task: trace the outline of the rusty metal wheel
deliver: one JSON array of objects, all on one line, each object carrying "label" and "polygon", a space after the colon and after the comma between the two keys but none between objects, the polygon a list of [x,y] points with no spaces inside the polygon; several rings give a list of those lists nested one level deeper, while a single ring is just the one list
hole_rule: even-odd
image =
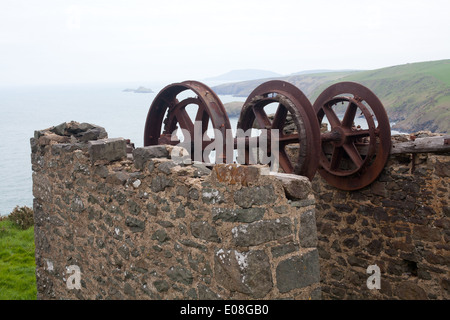
[{"label": "rusty metal wheel", "polygon": [[[317,159],[318,155],[317,147],[320,142],[320,133],[316,115],[309,101],[303,93],[295,86],[285,81],[273,80],[264,83],[257,87],[249,96],[243,106],[238,123],[237,128],[246,131],[253,128],[272,130],[278,130],[278,143],[279,147],[278,158],[279,165],[283,172],[288,173],[293,173],[305,176],[312,180],[316,172],[318,165]],[[288,115],[290,115],[295,125],[295,131],[289,133],[285,131],[285,126]],[[273,103],[276,109],[273,120],[270,120],[264,108]],[[246,150],[246,162],[248,158],[248,150]],[[296,151],[293,155],[291,149]],[[269,140],[269,144],[273,143]]]},{"label": "rusty metal wheel", "polygon": [[319,95],[313,106],[321,126],[326,123],[331,127],[321,132],[321,145],[319,173],[329,184],[344,190],[355,190],[360,189],[372,183],[382,171],[389,155],[391,143],[391,133],[389,121],[385,110],[381,102],[371,90],[357,83],[349,82],[341,82],[330,86]]},{"label": "rusty metal wheel", "polygon": [[[171,84],[162,89],[155,98],[149,110],[146,120],[144,134],[144,146],[163,144],[178,145],[185,147],[191,156],[192,160],[198,160],[204,162],[210,162],[208,156],[204,156],[203,151],[213,144],[217,135],[221,135],[220,139],[226,139],[227,129],[231,130],[230,123],[224,107],[217,95],[207,86],[201,82],[193,81],[183,81],[185,82]],[[216,163],[223,163],[226,157],[225,143],[221,143],[219,147],[216,146]],[[201,159],[194,159],[194,154],[201,149]],[[192,105],[198,110],[187,110],[187,107]],[[186,96],[190,94],[195,96]],[[193,143],[198,141],[197,145]]]}]

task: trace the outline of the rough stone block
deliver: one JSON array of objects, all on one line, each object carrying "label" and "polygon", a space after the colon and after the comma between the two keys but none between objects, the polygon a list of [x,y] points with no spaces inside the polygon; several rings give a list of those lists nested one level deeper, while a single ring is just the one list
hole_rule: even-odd
[{"label": "rough stone block", "polygon": [[240,252],[236,250],[226,250],[220,249],[215,251],[214,261],[216,278],[219,284],[231,291],[236,291],[248,295],[253,298],[262,298],[272,289],[273,283],[269,259],[266,253],[262,250],[257,250],[245,252]]},{"label": "rough stone block", "polygon": [[94,162],[98,160],[102,160],[113,161],[120,160],[126,158],[127,154],[126,153],[126,140],[122,138],[113,138],[109,139],[104,139],[92,141],[89,141],[88,149],[91,161]]},{"label": "rough stone block", "polygon": [[173,180],[163,175],[158,175],[154,177],[151,182],[151,190],[154,192],[159,192],[165,190],[165,188],[170,187],[174,185]]},{"label": "rough stone block", "polygon": [[266,167],[254,165],[255,166],[244,166],[237,164],[216,164],[213,169],[213,178],[222,183],[233,184],[241,184],[245,186],[249,184],[256,183]]},{"label": "rough stone block", "polygon": [[132,153],[133,155],[133,159],[135,167],[140,170],[144,169],[145,163],[150,160],[156,158],[169,158],[169,152],[165,145],[156,145],[154,146],[148,146],[134,149]]},{"label": "rough stone block", "polygon": [[100,127],[93,127],[95,128],[88,129],[88,130],[77,135],[76,138],[80,141],[85,142],[93,140],[104,139],[108,137],[107,133],[104,128]]},{"label": "rough stone block", "polygon": [[179,266],[175,266],[175,267],[168,268],[170,269],[166,272],[167,275],[172,281],[181,283],[185,285],[189,285],[192,284],[193,280],[193,276],[190,270],[184,268]]},{"label": "rough stone block", "polygon": [[216,189],[210,188],[204,188],[202,194],[202,199],[203,203],[214,204],[219,203],[223,203],[225,200],[223,193]]},{"label": "rough stone block", "polygon": [[145,227],[145,222],[136,218],[132,217],[127,217],[125,222],[126,226],[128,226],[132,232],[140,232],[144,231]]},{"label": "rough stone block", "polygon": [[177,164],[173,161],[170,160],[163,162],[158,165],[158,170],[166,174],[170,174],[173,167],[177,166]]},{"label": "rough stone block", "polygon": [[60,136],[73,136],[79,141],[86,142],[91,140],[106,139],[108,136],[106,131],[103,127],[87,123],[80,123],[73,121],[68,123],[66,122],[60,124],[56,126],[51,128],[50,131]]},{"label": "rough stone block", "polygon": [[212,217],[213,221],[220,220],[228,222],[240,222],[249,223],[261,220],[264,216],[266,209],[257,207],[244,209],[243,208],[213,207],[212,210]]},{"label": "rough stone block", "polygon": [[233,240],[237,246],[245,247],[252,246],[283,238],[291,234],[292,234],[292,224],[290,219],[286,217],[273,220],[265,220],[254,222],[253,223],[240,225],[232,229]]},{"label": "rough stone block", "polygon": [[244,187],[234,193],[234,202],[243,208],[249,208],[255,205],[263,205],[273,203],[276,201],[277,197],[274,189],[272,185],[267,185],[263,186]]},{"label": "rough stone block", "polygon": [[308,210],[300,215],[300,220],[299,235],[300,243],[301,247],[306,248],[316,247],[318,239],[317,236],[317,232],[315,214],[315,210]]},{"label": "rough stone block", "polygon": [[279,291],[282,293],[289,292],[290,290],[303,288],[319,282],[320,278],[319,261],[319,257],[317,249],[315,249],[299,256],[295,256],[282,261],[278,265],[276,271],[277,286]]},{"label": "rough stone block", "polygon": [[312,194],[312,188],[311,183],[307,177],[291,174],[271,172],[270,175],[278,179],[283,185],[287,198],[293,200],[300,200],[307,199],[308,195]]},{"label": "rough stone block", "polygon": [[190,224],[191,232],[194,237],[208,241],[219,243],[221,241],[217,233],[217,230],[208,223],[204,221],[195,221]]}]

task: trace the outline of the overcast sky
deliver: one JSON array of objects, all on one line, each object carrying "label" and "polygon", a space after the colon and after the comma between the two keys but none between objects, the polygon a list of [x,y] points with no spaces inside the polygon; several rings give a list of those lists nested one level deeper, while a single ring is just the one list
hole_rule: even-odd
[{"label": "overcast sky", "polygon": [[450,0],[407,1],[387,0],[351,0],[329,1],[278,0],[274,1],[254,0],[203,0],[165,1],[109,0],[70,1],[46,0],[35,1],[13,0],[0,0],[0,84],[36,84],[182,80],[191,79],[199,80],[237,69],[262,69],[284,74],[313,69],[373,69],[407,63],[450,58]]}]

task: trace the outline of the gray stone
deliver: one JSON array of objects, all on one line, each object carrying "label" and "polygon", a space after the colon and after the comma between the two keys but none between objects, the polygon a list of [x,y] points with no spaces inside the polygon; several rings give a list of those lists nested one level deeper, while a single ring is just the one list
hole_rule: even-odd
[{"label": "gray stone", "polygon": [[170,240],[170,238],[167,234],[166,231],[161,229],[154,232],[151,237],[152,240],[156,240],[161,244],[169,240]]},{"label": "gray stone", "polygon": [[169,221],[161,220],[159,220],[155,222],[159,223],[158,224],[165,228],[170,228],[175,227],[173,223]]},{"label": "gray stone", "polygon": [[211,171],[205,164],[201,163],[194,163],[193,166],[195,169],[194,173],[194,177],[196,177],[207,176],[211,174]]},{"label": "gray stone", "polygon": [[297,175],[293,174],[279,173],[271,172],[270,175],[278,179],[282,184],[286,194],[286,198],[293,200],[300,200],[307,199],[308,195],[312,193],[312,188],[311,183],[307,177]]},{"label": "gray stone", "polygon": [[112,138],[110,139],[104,139],[92,141],[89,141],[88,145],[89,155],[92,162],[99,160],[113,161],[120,160],[126,158],[126,140],[122,138]]},{"label": "gray stone", "polygon": [[127,260],[128,260],[130,255],[130,251],[128,247],[125,244],[121,246],[117,249],[118,252],[122,257],[123,258]]},{"label": "gray stone", "polygon": [[204,245],[198,243],[189,239],[183,239],[179,242],[185,246],[195,248],[205,252],[207,251],[207,247]]},{"label": "gray stone", "polygon": [[154,281],[153,284],[158,292],[164,292],[168,291],[169,287],[169,284],[164,280],[156,280],[158,281]]},{"label": "gray stone", "polygon": [[119,172],[114,172],[110,174],[106,177],[106,182],[111,184],[120,185],[125,185],[129,178],[129,174],[125,172],[121,171],[117,171]]},{"label": "gray stone", "polygon": [[295,256],[282,261],[278,265],[276,269],[277,289],[282,293],[284,293],[294,289],[300,289],[319,282],[320,280],[319,257],[317,249],[315,249],[299,256]]},{"label": "gray stone", "polygon": [[67,123],[65,122],[58,125],[56,126],[51,129],[50,131],[58,135],[63,136],[65,135],[65,131],[67,127]]},{"label": "gray stone", "polygon": [[128,208],[130,213],[134,215],[139,215],[140,211],[140,207],[139,206],[136,202],[132,200],[128,200]]},{"label": "gray stone", "polygon": [[107,168],[105,166],[101,165],[100,166],[96,166],[94,170],[94,174],[97,175],[102,178],[106,178],[107,177],[109,173]]},{"label": "gray stone", "polygon": [[212,217],[213,221],[220,220],[228,222],[240,222],[249,223],[260,220],[264,217],[266,210],[265,208],[257,208],[259,207],[245,209],[241,208],[234,208],[212,207]]},{"label": "gray stone", "polygon": [[270,204],[275,202],[277,198],[274,189],[272,185],[265,185],[267,186],[244,187],[234,193],[234,202],[243,208],[249,208],[255,205],[261,205]]},{"label": "gray stone", "polygon": [[299,235],[300,243],[301,247],[306,248],[316,247],[318,240],[317,235],[317,231],[315,215],[315,209],[309,210],[301,214],[300,220]]},{"label": "gray stone", "polygon": [[176,187],[176,195],[182,197],[187,197],[188,195],[188,187],[183,185]]},{"label": "gray stone", "polygon": [[198,299],[201,300],[221,300],[220,296],[215,292],[206,286],[200,283],[199,283],[197,287],[198,291]]},{"label": "gray stone", "polygon": [[160,171],[166,174],[170,174],[171,172],[171,168],[172,168],[178,165],[174,162],[169,160],[170,161],[163,162],[159,164],[158,169]]},{"label": "gray stone", "polygon": [[185,208],[184,206],[180,204],[179,207],[177,207],[175,215],[176,218],[184,218],[186,214],[185,213]]},{"label": "gray stone", "polygon": [[[38,139],[34,138],[30,138],[30,145],[32,152],[33,153],[37,152],[38,148],[39,148],[38,143]],[[53,151],[53,148],[52,149]]]},{"label": "gray stone", "polygon": [[205,221],[195,221],[190,224],[190,226],[191,232],[194,237],[208,241],[219,243],[221,242],[221,241],[217,233],[217,230],[208,223]]},{"label": "gray stone", "polygon": [[289,244],[285,244],[271,248],[271,252],[273,257],[279,257],[299,250],[299,246],[297,244],[291,243],[287,243]]},{"label": "gray stone", "polygon": [[263,250],[257,250],[245,252],[240,252],[236,250],[226,250],[220,249],[215,251],[214,260],[214,265],[215,277],[218,283],[230,291],[236,291],[247,295],[253,298],[262,298],[273,288],[273,282],[269,258]]},{"label": "gray stone", "polygon": [[148,203],[147,206],[147,210],[149,214],[153,216],[157,216],[158,209],[157,205],[156,205],[152,203]]},{"label": "gray stone", "polygon": [[154,192],[158,192],[163,191],[168,187],[174,186],[174,184],[172,180],[163,175],[158,175],[154,177],[151,182],[151,190]]},{"label": "gray stone", "polygon": [[225,197],[224,197],[223,193],[216,189],[210,188],[204,188],[202,194],[202,199],[203,203],[214,204],[218,203],[216,204],[222,203],[225,201]]},{"label": "gray stone", "polygon": [[396,293],[399,298],[403,300],[427,300],[427,294],[425,290],[417,284],[410,281],[404,281],[400,283],[399,284],[397,288]]},{"label": "gray stone", "polygon": [[71,209],[73,212],[77,212],[79,213],[83,211],[84,211],[85,207],[83,202],[80,198],[79,196],[75,196],[72,201],[71,205]]},{"label": "gray stone", "polygon": [[150,160],[156,158],[169,158],[169,153],[165,145],[156,145],[154,146],[148,146],[140,148],[135,148],[132,153],[133,155],[133,161],[136,168],[140,170],[143,170],[145,166],[145,163]]},{"label": "gray stone", "polygon": [[305,207],[313,205],[317,204],[316,203],[315,199],[303,199],[305,200],[290,201],[290,206],[295,207]]},{"label": "gray stone", "polygon": [[124,293],[130,296],[135,297],[135,291],[129,283],[126,283],[124,286]]},{"label": "gray stone", "polygon": [[78,125],[78,129],[82,132],[85,132],[91,129],[98,127],[98,126],[88,123],[83,122]]},{"label": "gray stone", "polygon": [[254,222],[253,223],[240,225],[232,229],[233,239],[236,245],[244,247],[257,245],[282,238],[292,234],[292,224],[290,219],[286,217],[283,217],[278,219],[272,220],[265,220]]},{"label": "gray stone", "polygon": [[283,205],[281,206],[273,207],[274,212],[280,214],[285,214],[289,211],[288,210],[287,206]]},{"label": "gray stone", "polygon": [[145,228],[145,222],[133,217],[128,216],[126,219],[125,224],[129,227],[132,232],[142,232]]},{"label": "gray stone", "polygon": [[191,188],[188,192],[188,197],[193,200],[198,200],[199,198],[199,191],[197,189],[193,188]]},{"label": "gray stone", "polygon": [[172,281],[181,283],[187,285],[188,285],[192,284],[193,280],[193,278],[192,274],[189,270],[179,266],[175,266],[175,267],[168,268],[170,269],[166,272],[166,274]]},{"label": "gray stone", "polygon": [[76,137],[79,141],[84,142],[90,141],[92,140],[105,139],[108,137],[107,133],[105,129],[101,127],[96,127],[89,129],[86,131],[76,135]]}]

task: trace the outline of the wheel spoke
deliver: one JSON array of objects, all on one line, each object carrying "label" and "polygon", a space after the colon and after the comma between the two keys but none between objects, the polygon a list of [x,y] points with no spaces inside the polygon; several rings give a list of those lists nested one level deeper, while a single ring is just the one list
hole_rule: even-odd
[{"label": "wheel spoke", "polygon": [[258,129],[263,129],[270,128],[272,125],[266,113],[263,108],[253,108],[253,111],[255,115],[257,122],[260,128]]},{"label": "wheel spoke", "polygon": [[336,145],[333,149],[333,152],[331,158],[330,164],[330,168],[331,170],[335,170],[339,168],[339,165],[341,161],[343,155],[343,151],[342,147],[336,147]]},{"label": "wheel spoke", "polygon": [[359,168],[363,165],[363,160],[356,147],[353,143],[347,143],[343,145],[343,146],[346,152],[354,164]]},{"label": "wheel spoke", "polygon": [[299,143],[299,135],[297,134],[291,134],[289,135],[284,135],[279,137],[279,143],[285,145],[293,143]]},{"label": "wheel spoke", "polygon": [[358,109],[358,107],[353,101],[349,101],[349,104],[345,113],[344,117],[342,121],[342,125],[343,127],[350,128],[353,124],[357,109]]},{"label": "wheel spoke", "polygon": [[191,139],[193,139],[194,129],[194,125],[185,108],[181,108],[176,112],[175,116],[181,128],[187,130],[191,135]]},{"label": "wheel spoke", "polygon": [[357,130],[346,133],[346,136],[349,137],[361,138],[362,137],[370,136],[370,131],[369,129],[366,129],[362,130]]},{"label": "wheel spoke", "polygon": [[278,159],[280,167],[282,168],[285,173],[290,173],[294,172],[294,169],[292,164],[289,158],[284,149],[285,148],[280,148],[279,151],[279,155]]},{"label": "wheel spoke", "polygon": [[324,112],[332,128],[336,127],[341,126],[341,123],[339,119],[332,108],[328,105],[324,105],[322,109]]},{"label": "wheel spoke", "polygon": [[209,122],[209,116],[205,108],[200,104],[196,115],[195,121],[198,122],[200,121],[202,124],[202,133],[201,131],[202,137],[203,137],[208,128]]},{"label": "wheel spoke", "polygon": [[287,114],[288,112],[286,107],[285,107],[280,103],[275,114],[271,127],[273,129],[279,129],[280,131],[280,135],[284,134],[283,133],[283,129],[286,119]]}]

